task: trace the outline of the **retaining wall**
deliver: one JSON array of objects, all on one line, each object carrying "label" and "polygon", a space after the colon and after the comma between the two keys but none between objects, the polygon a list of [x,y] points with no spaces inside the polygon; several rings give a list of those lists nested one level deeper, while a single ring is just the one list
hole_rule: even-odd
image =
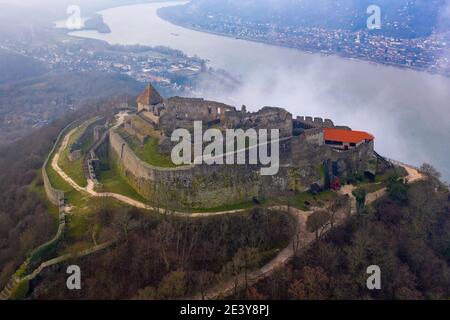
[{"label": "retaining wall", "polygon": [[163,168],[155,167],[141,160],[131,149],[116,131],[110,130],[109,138],[110,144],[110,156],[119,164],[119,168],[126,179],[139,193],[154,201],[164,201],[168,205],[176,203],[188,207],[213,207],[233,203],[248,201],[255,197],[262,197],[264,192],[273,193],[285,190],[287,185],[286,176],[286,170],[281,167],[278,176],[268,177],[260,176],[260,167],[256,165],[195,165],[172,168]]},{"label": "retaining wall", "polygon": [[206,208],[215,207],[227,204],[249,201],[254,197],[274,197],[284,193],[288,190],[300,192],[307,191],[314,183],[324,188],[333,173],[343,177],[355,172],[363,172],[369,168],[370,161],[373,156],[373,144],[366,144],[356,149],[343,152],[336,151],[326,146],[308,142],[306,137],[295,137],[289,140],[285,151],[281,145],[280,159],[282,164],[277,175],[273,176],[260,176],[261,167],[257,165],[195,165],[172,168],[163,168],[155,167],[141,160],[131,149],[118,132],[111,129],[109,134],[110,148],[110,157],[117,162],[124,177],[143,196],[154,201],[165,201],[163,205],[178,204],[192,208],[201,207]]},{"label": "retaining wall", "polygon": [[53,155],[60,142],[62,137],[67,133],[68,129],[72,127],[76,122],[76,121],[70,124],[63,129],[59,134],[54,145],[53,146],[51,151],[47,157],[41,170],[43,179],[45,192],[47,197],[52,204],[59,207],[62,201],[64,203],[64,192],[53,187],[48,177],[46,170],[47,166]]}]

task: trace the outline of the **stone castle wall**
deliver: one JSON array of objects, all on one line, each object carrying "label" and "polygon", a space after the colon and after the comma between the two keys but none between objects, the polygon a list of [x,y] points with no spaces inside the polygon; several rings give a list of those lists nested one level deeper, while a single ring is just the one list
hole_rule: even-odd
[{"label": "stone castle wall", "polygon": [[215,207],[230,203],[236,203],[248,201],[254,197],[269,196],[276,196],[288,191],[305,192],[314,184],[324,188],[333,176],[345,177],[349,174],[371,170],[369,163],[373,156],[373,143],[367,143],[356,149],[343,152],[315,143],[315,135],[294,137],[281,145],[280,159],[282,163],[278,174],[274,176],[260,176],[260,167],[256,165],[195,165],[172,168],[160,168],[152,166],[138,158],[132,150],[117,132],[110,130],[110,156],[117,162],[122,173],[128,182],[141,194],[147,198],[156,201],[164,201],[169,204],[178,203],[187,207]]},{"label": "stone castle wall", "polygon": [[279,129],[280,137],[288,137],[292,135],[293,127],[292,114],[281,108],[265,107],[255,113],[236,111],[231,111],[226,113],[223,119],[223,126],[230,129],[235,128],[241,128],[245,130],[252,128],[257,130],[260,129],[265,129],[269,130],[274,129]]},{"label": "stone castle wall", "polygon": [[334,127],[334,125],[333,121],[329,119],[325,119],[318,117],[303,116],[299,116],[293,121],[303,124],[312,128]]},{"label": "stone castle wall", "polygon": [[51,184],[45,169],[45,168],[46,167],[42,168],[42,174],[44,183],[44,187],[45,191],[47,197],[53,205],[58,206],[60,205],[61,201],[63,201],[65,196],[63,191],[54,188]]},{"label": "stone castle wall", "polygon": [[[286,169],[281,168],[279,174],[274,177],[260,177],[260,167],[255,165],[196,165],[173,168],[160,168],[152,166],[139,159],[117,132],[111,130],[109,135],[110,145],[110,156],[117,162],[122,173],[130,184],[141,194],[154,201],[164,201],[168,204],[178,203],[187,207],[212,207],[219,206],[229,203],[235,203],[244,202],[260,196],[262,192],[274,193],[287,189]],[[268,184],[267,179],[271,179]]]},{"label": "stone castle wall", "polygon": [[222,103],[206,100],[199,98],[193,98],[173,97],[164,101],[165,108],[161,115],[159,122],[159,126],[168,137],[176,128],[183,128],[189,130],[193,129],[193,125],[194,121],[203,121],[205,125],[210,122],[216,121],[218,119],[222,119],[228,111],[235,111],[234,107]]},{"label": "stone castle wall", "polygon": [[345,177],[354,174],[364,174],[365,171],[375,173],[376,171],[376,162],[374,154],[374,141],[369,141],[371,142],[364,143],[357,148],[346,151],[341,151],[330,148],[329,147],[327,155],[329,155],[328,165],[331,166],[332,171],[329,171],[335,175],[341,177]]},{"label": "stone castle wall", "polygon": [[51,159],[51,158],[60,142],[63,135],[65,135],[69,128],[70,128],[77,122],[73,122],[64,128],[59,134],[53,146],[51,151],[45,161],[41,170],[44,185],[44,189],[47,197],[52,204],[59,207],[65,200],[65,196],[64,192],[53,187],[48,177],[46,169]]},{"label": "stone castle wall", "polygon": [[293,180],[289,181],[296,186],[295,191],[301,191],[313,184],[317,184],[322,187],[327,187],[327,183],[335,176],[343,178],[353,174],[363,173],[367,171],[372,172],[376,169],[373,166],[374,155],[373,150],[373,142],[365,143],[358,148],[345,151],[339,151],[324,145],[320,145],[308,142],[308,136],[293,137],[291,146],[292,152],[291,158],[292,160],[292,171],[296,173]]}]

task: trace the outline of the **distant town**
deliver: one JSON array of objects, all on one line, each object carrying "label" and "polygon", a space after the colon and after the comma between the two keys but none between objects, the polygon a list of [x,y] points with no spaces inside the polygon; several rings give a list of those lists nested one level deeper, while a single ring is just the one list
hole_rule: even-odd
[{"label": "distant town", "polygon": [[160,14],[163,18],[188,28],[249,40],[298,49],[312,53],[333,54],[339,55],[344,57],[371,61],[373,62],[404,67],[450,76],[450,39],[446,39],[444,35],[435,35],[425,38],[403,39],[379,35],[369,30],[354,32],[340,29],[332,30],[310,27],[292,27],[246,21],[237,17],[229,15],[209,15],[202,19],[196,19],[195,22],[164,14]]},{"label": "distant town", "polygon": [[109,46],[105,42],[72,38],[68,38],[64,40],[48,43],[7,40],[0,45],[0,49],[6,50],[39,60],[52,69],[63,69],[76,72],[87,72],[98,71],[123,74],[143,83],[153,83],[163,90],[171,92],[188,92],[193,89],[196,77],[205,72],[211,71],[206,67],[206,61],[196,57],[190,57],[179,51],[165,47],[127,46]]}]

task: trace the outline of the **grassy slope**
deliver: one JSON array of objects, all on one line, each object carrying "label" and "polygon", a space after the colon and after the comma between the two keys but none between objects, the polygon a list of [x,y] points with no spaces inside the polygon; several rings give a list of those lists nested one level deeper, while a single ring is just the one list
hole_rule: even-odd
[{"label": "grassy slope", "polygon": [[102,184],[104,192],[109,192],[121,194],[131,198],[135,200],[143,202],[147,202],[147,200],[131,187],[125,179],[120,175],[119,171],[115,165],[111,164],[110,170],[103,170],[99,171],[99,182]]},{"label": "grassy slope", "polygon": [[255,203],[251,201],[246,202],[238,203],[233,203],[217,207],[211,208],[197,208],[192,211],[199,212],[206,212],[204,213],[214,212],[231,211],[235,210],[250,209],[254,207],[255,207]]},{"label": "grassy slope", "polygon": [[141,145],[139,141],[134,137],[130,135],[124,130],[117,130],[122,137],[128,144],[138,157],[149,164],[157,167],[166,168],[172,168],[177,166],[171,161],[170,156],[159,153],[158,146],[159,141],[154,138],[149,138],[144,145]]},{"label": "grassy slope", "polygon": [[68,142],[67,148],[61,153],[60,158],[58,163],[62,170],[78,184],[82,187],[87,187],[87,182],[84,175],[83,166],[83,157],[73,162],[69,160],[69,152],[72,145],[80,138],[87,126],[87,124],[85,124],[77,130],[70,138]]}]

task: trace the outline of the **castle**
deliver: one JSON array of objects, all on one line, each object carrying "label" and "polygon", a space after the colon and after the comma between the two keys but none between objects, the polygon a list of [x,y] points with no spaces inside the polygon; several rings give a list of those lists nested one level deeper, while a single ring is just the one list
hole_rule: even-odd
[{"label": "castle", "polygon": [[[213,207],[229,203],[244,202],[256,197],[275,197],[289,192],[299,192],[329,188],[337,180],[343,180],[355,174],[368,174],[373,176],[377,170],[378,163],[374,149],[374,138],[371,134],[335,125],[332,120],[308,117],[294,117],[283,108],[265,107],[256,112],[247,112],[245,105],[239,110],[232,106],[202,99],[175,97],[164,99],[150,84],[137,99],[137,112],[130,113],[120,128],[109,130],[110,153],[128,182],[141,194],[151,200],[164,198],[164,201],[190,207]],[[279,129],[280,141],[280,169],[277,175],[266,177],[259,175],[259,165],[191,165],[164,168],[155,166],[140,159],[122,133],[131,136],[143,145],[150,139],[158,142],[158,151],[163,155],[170,155],[173,145],[169,137],[174,130],[180,128],[192,131],[194,121],[201,121],[206,128],[229,129]]]}]

